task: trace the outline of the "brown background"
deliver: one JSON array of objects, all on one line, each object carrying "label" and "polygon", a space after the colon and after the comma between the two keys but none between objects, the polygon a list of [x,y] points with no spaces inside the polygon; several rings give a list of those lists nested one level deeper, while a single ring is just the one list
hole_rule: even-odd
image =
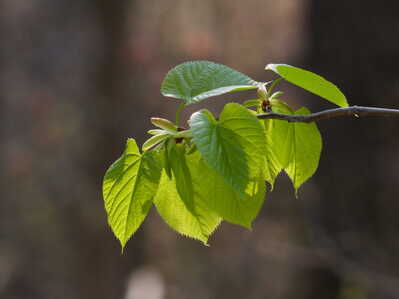
[{"label": "brown background", "polygon": [[[106,224],[101,195],[101,181],[106,168],[121,152],[126,138],[134,135],[141,144],[150,125],[149,116],[172,118],[178,102],[160,97],[159,87],[165,73],[176,64],[191,59],[208,59],[231,66],[260,81],[267,81],[274,76],[262,70],[267,63],[288,63],[318,72],[340,86],[352,104],[397,108],[399,100],[399,16],[396,1],[385,1],[379,6],[375,1],[237,0],[150,0],[111,1],[101,0],[1,0],[0,5],[0,119],[1,144],[0,255],[0,298],[13,299],[102,299],[115,298],[138,299],[206,299],[263,298],[284,299],[337,298],[342,299],[399,298],[399,216],[399,160],[398,119],[337,119],[320,122],[319,127],[324,138],[324,147],[318,172],[300,191],[300,199],[296,200],[286,177],[280,176],[274,192],[270,193],[252,231],[224,223],[210,240],[210,248],[179,236],[168,228],[153,210],[121,256],[119,246]],[[285,100],[295,107],[305,105],[315,111],[333,106],[288,84],[281,84],[286,93]],[[216,112],[225,102],[253,95],[246,93],[209,100],[184,112],[185,119],[193,111],[211,105]]]}]

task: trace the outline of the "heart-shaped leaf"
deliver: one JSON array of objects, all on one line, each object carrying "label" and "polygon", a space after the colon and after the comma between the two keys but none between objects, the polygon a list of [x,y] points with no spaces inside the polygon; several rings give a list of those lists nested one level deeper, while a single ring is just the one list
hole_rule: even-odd
[{"label": "heart-shaped leaf", "polygon": [[189,123],[192,133],[193,141],[197,147],[206,163],[215,171],[240,195],[244,194],[250,179],[257,178],[262,175],[262,167],[258,167],[264,165],[264,149],[265,143],[263,127],[259,121],[249,110],[238,104],[232,103],[226,105],[220,116],[218,122],[209,111],[205,109],[195,113],[190,118]]},{"label": "heart-shaped leaf", "polygon": [[115,235],[120,242],[123,250],[126,243],[142,223],[149,211],[152,205],[152,200],[156,193],[160,177],[161,170],[158,164],[157,153],[149,151],[141,155],[134,139],[128,139],[125,150],[122,156],[110,166],[105,175],[103,182],[103,195],[106,211],[108,215],[108,222]]},{"label": "heart-shaped leaf", "polygon": [[348,103],[345,95],[341,92],[337,86],[318,75],[309,71],[296,67],[291,66],[286,64],[269,64],[264,68],[267,70],[272,70],[283,78],[287,81],[321,97],[341,107],[347,107]]},{"label": "heart-shaped leaf", "polygon": [[[292,154],[292,150],[293,146],[292,144],[293,140],[294,124],[283,120],[271,119],[264,120],[266,137],[267,143],[267,147],[273,160],[273,165],[275,165],[276,172],[278,173],[286,167],[290,163]],[[285,114],[295,114],[288,105],[283,102],[279,100],[273,100],[272,111],[275,112]]]},{"label": "heart-shaped leaf", "polygon": [[[300,186],[314,174],[318,167],[322,146],[322,141],[320,133],[315,123],[292,123],[293,130],[292,149],[292,155],[290,161],[285,170],[293,183],[296,192]],[[299,115],[310,114],[310,112],[307,108],[303,107],[293,114]]]},{"label": "heart-shaped leaf", "polygon": [[252,222],[258,214],[259,211],[265,199],[266,185],[263,178],[250,181],[243,195],[239,195],[219,174],[209,168],[204,161],[200,160],[195,170],[198,175],[201,179],[198,183],[203,187],[199,189],[200,196],[205,203],[221,217],[225,220],[231,223],[240,225],[247,228],[252,228]]},{"label": "heart-shaped leaf", "polygon": [[163,81],[161,88],[161,93],[165,96],[184,100],[186,105],[198,102],[207,98],[231,92],[254,89],[258,88],[261,83],[255,81],[249,77],[227,66],[207,61],[194,61],[182,63],[169,71]]},{"label": "heart-shaped leaf", "polygon": [[[300,186],[314,174],[317,169],[322,148],[322,141],[320,133],[315,123],[288,122],[284,120],[269,119],[264,121],[268,125],[266,134],[269,136],[269,147],[277,159],[279,170],[284,169],[290,178],[295,188],[296,192]],[[297,115],[305,115],[310,113],[308,109],[304,107],[296,111],[291,110],[291,108],[283,102],[279,101],[275,101],[272,106],[273,111],[279,113]]]},{"label": "heart-shaped leaf", "polygon": [[208,187],[202,183],[203,176],[208,174],[203,172],[198,173],[199,154],[186,155],[184,145],[178,144],[169,149],[169,153],[172,175],[170,178],[164,171],[154,202],[158,212],[167,224],[176,231],[184,235],[201,241],[206,245],[209,237],[222,220],[213,210],[212,211],[199,195],[200,190]]}]

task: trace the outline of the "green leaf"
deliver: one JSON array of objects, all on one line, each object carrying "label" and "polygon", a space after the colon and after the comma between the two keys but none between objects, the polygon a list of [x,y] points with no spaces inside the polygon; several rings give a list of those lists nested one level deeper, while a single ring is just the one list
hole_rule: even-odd
[{"label": "green leaf", "polygon": [[169,150],[169,156],[172,173],[176,181],[176,187],[179,195],[184,202],[188,209],[194,211],[194,201],[193,203],[194,192],[190,172],[187,165],[185,154],[185,146],[181,144],[177,144]]},{"label": "green leaf", "polygon": [[275,92],[270,96],[270,100],[279,98],[280,96],[284,94],[282,91],[279,91]]},{"label": "green leaf", "polygon": [[260,105],[261,101],[258,99],[249,99],[251,100],[247,100],[242,103],[243,106],[246,107],[256,107]]},{"label": "green leaf", "polygon": [[272,133],[271,129],[273,125],[272,120],[263,120],[265,136],[265,142],[266,144],[264,152],[265,162],[264,170],[264,174],[265,180],[271,184],[273,190],[275,180],[276,178],[283,168],[281,164],[279,159],[278,154],[281,150],[277,145],[275,137]]},{"label": "green leaf", "polygon": [[271,169],[267,163],[265,154],[268,150],[265,142],[263,125],[256,117],[255,111],[249,110],[238,104],[234,103],[226,104],[220,116],[219,124],[223,127],[234,132],[237,136],[237,142],[243,149],[247,156],[247,161],[249,172],[249,176],[251,179],[258,178],[261,176],[273,185],[274,181],[274,177],[270,173]]},{"label": "green leaf", "polygon": [[151,123],[157,127],[167,131],[173,132],[177,131],[177,126],[170,121],[166,119],[153,117],[151,119]]},{"label": "green leaf", "polygon": [[134,139],[128,139],[125,150],[122,156],[110,166],[105,175],[103,182],[103,196],[109,224],[115,235],[120,242],[123,249],[130,238],[139,227],[148,213],[152,204],[152,200],[156,193],[161,173],[155,152],[147,152],[141,155]]},{"label": "green leaf", "polygon": [[[293,183],[296,193],[300,186],[314,174],[317,169],[320,157],[322,146],[322,141],[320,133],[315,123],[302,123],[298,122],[292,123],[282,120],[267,120],[270,124],[268,131],[272,140],[271,147],[279,162],[279,167],[284,168]],[[310,113],[308,109],[304,107],[294,112],[283,103],[281,102],[277,105],[271,106],[274,112],[289,114],[305,115]]]},{"label": "green leaf", "polygon": [[152,129],[146,132],[149,133],[147,134],[153,135],[168,134],[169,132],[165,130],[159,129]]},{"label": "green leaf", "polygon": [[172,177],[170,161],[169,156],[170,147],[171,148],[175,145],[175,141],[172,139],[168,139],[167,141],[166,139],[164,146],[164,150],[162,151],[163,155],[162,160],[163,167],[165,170],[166,175],[170,178]]},{"label": "green leaf", "polygon": [[150,149],[155,146],[169,137],[170,137],[170,134],[168,133],[165,133],[161,134],[155,135],[146,140],[142,146],[142,150],[145,151],[149,150]]},{"label": "green leaf", "polygon": [[221,219],[215,212],[211,210],[203,200],[199,196],[199,191],[207,187],[202,184],[202,177],[207,174],[198,172],[197,167],[199,160],[199,154],[194,155],[185,155],[185,149],[181,144],[177,144],[174,148],[171,149],[169,154],[172,171],[172,178],[168,177],[165,172],[163,173],[159,189],[154,201],[159,214],[169,226],[178,232],[184,235],[201,241],[207,245],[208,238],[220,223]]},{"label": "green leaf", "polygon": [[265,69],[273,71],[279,75],[287,81],[321,97],[341,107],[347,107],[348,103],[346,98],[344,94],[339,90],[337,86],[320,76],[309,71],[304,70],[299,68],[284,64],[268,64]]},{"label": "green leaf", "polygon": [[207,98],[227,93],[245,90],[256,89],[261,83],[257,82],[245,75],[229,67],[219,64],[207,61],[193,61],[180,64],[168,72],[161,86],[161,93],[165,96],[184,100],[186,105],[199,102]]},{"label": "green leaf", "polygon": [[[275,158],[274,164],[280,172],[283,168],[290,178],[297,192],[298,188],[308,179],[312,176],[317,169],[322,147],[322,142],[320,134],[315,123],[292,123],[282,120],[270,119],[264,121],[268,147]],[[309,110],[304,107],[294,112],[286,103],[275,99],[272,103],[272,108],[273,112],[292,115],[293,114],[301,115],[302,114],[310,114]]]},{"label": "green leaf", "polygon": [[[270,156],[271,165],[274,165],[275,172],[279,173],[283,169],[288,165],[291,159],[292,153],[292,145],[294,129],[294,124],[283,120],[269,119],[264,120],[266,136],[267,140],[267,147],[269,150],[268,156]],[[283,102],[274,99],[271,111],[284,114],[293,114],[294,112],[290,109],[288,105]]]},{"label": "green leaf", "polygon": [[215,171],[237,192],[243,196],[250,179],[262,176],[261,171],[262,167],[265,163],[263,154],[265,144],[263,127],[257,118],[249,111],[239,104],[232,103],[225,105],[218,122],[208,110],[202,110],[193,114],[189,121],[194,143],[197,147],[206,163]]},{"label": "green leaf", "polygon": [[240,195],[231,188],[220,175],[212,170],[201,160],[195,170],[201,179],[200,183],[202,187],[200,190],[200,196],[207,204],[214,211],[225,220],[231,223],[240,225],[248,228],[252,228],[252,222],[258,214],[265,198],[266,188],[263,178],[250,181],[244,194]]}]

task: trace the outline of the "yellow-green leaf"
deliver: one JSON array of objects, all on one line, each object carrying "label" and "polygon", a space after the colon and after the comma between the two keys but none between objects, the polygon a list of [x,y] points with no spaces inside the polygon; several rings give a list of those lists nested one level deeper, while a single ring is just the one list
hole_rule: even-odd
[{"label": "yellow-green leaf", "polygon": [[214,211],[209,208],[205,201],[203,201],[199,195],[201,189],[206,187],[202,183],[202,178],[206,173],[199,174],[196,169],[199,161],[199,154],[185,155],[185,148],[179,143],[176,147],[171,149],[169,155],[172,172],[171,178],[163,172],[159,188],[154,201],[158,212],[167,224],[173,229],[181,234],[201,241],[207,245],[208,238],[219,224],[222,220]]},{"label": "yellow-green leaf", "polygon": [[103,182],[103,196],[109,224],[116,237],[120,242],[123,249],[130,238],[139,227],[148,213],[152,204],[152,200],[156,193],[160,177],[160,169],[155,152],[147,152],[141,155],[134,139],[128,139],[125,150],[122,156],[110,166],[105,175]]},{"label": "yellow-green leaf", "polygon": [[218,121],[213,116],[208,110],[202,110],[193,114],[190,119],[189,122],[194,142],[209,167],[218,173],[234,190],[240,194],[244,194],[250,179],[259,178],[262,174],[262,167],[265,163],[264,151],[265,143],[264,133],[262,125],[256,117],[252,113],[242,106],[238,104],[231,103],[226,105],[222,112]]},{"label": "yellow-green leaf", "polygon": [[341,107],[347,107],[348,105],[347,99],[337,86],[318,75],[312,72],[296,67],[291,66],[286,64],[269,64],[264,68],[267,70],[272,70],[283,78],[287,81],[321,97]]}]

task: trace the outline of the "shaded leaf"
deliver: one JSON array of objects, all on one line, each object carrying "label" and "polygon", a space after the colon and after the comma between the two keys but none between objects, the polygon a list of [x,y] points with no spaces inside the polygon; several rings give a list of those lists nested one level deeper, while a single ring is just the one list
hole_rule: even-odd
[{"label": "shaded leaf", "polygon": [[166,175],[170,178],[172,177],[170,161],[169,154],[170,149],[175,145],[175,141],[173,139],[169,139],[165,141],[164,148],[162,152],[163,154],[162,161],[163,167],[165,170]]},{"label": "shaded leaf", "polygon": [[333,84],[322,77],[314,73],[299,68],[284,64],[268,64],[265,69],[273,71],[279,75],[287,81],[321,97],[341,107],[347,107],[348,105],[347,100],[344,94],[340,91],[338,87]]},{"label": "shaded leaf", "polygon": [[165,96],[184,100],[188,104],[196,103],[210,97],[227,93],[258,88],[260,83],[253,80],[247,76],[229,67],[219,64],[207,61],[193,61],[180,64],[168,72],[161,86],[161,93]]}]

